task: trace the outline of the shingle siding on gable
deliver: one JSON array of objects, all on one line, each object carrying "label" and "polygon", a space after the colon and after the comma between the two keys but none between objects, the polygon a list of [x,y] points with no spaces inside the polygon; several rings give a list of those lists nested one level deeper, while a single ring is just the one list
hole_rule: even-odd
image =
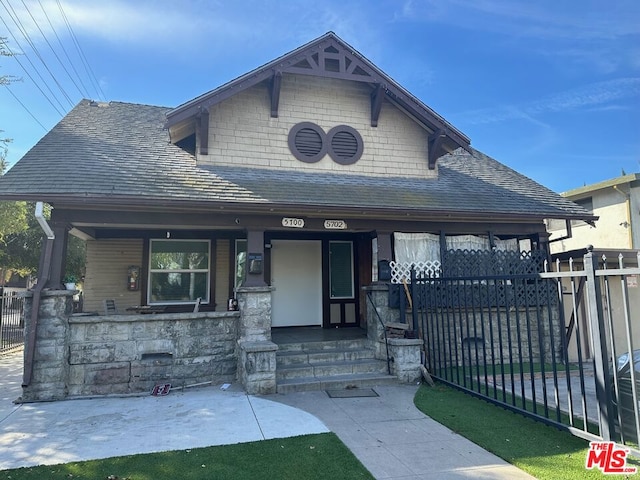
[{"label": "shingle siding on gable", "polygon": [[[293,75],[283,75],[278,118],[271,118],[269,91],[265,85],[260,85],[244,91],[212,108],[210,112],[210,123],[209,154],[198,158],[200,165],[235,166],[314,172],[340,172],[363,175],[437,178],[437,170],[429,170],[427,163],[427,132],[403,112],[389,102],[383,103],[378,127],[370,127],[370,89],[365,84],[333,79]],[[316,163],[308,164],[298,161],[288,149],[288,131],[299,122],[314,122],[327,133],[334,126],[343,124],[356,128],[363,138],[364,150],[361,159],[352,165],[344,166],[335,162],[327,155]]]}]

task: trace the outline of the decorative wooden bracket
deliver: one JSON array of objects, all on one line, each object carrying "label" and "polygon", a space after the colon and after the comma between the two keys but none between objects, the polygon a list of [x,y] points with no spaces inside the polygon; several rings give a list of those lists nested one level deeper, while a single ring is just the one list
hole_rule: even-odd
[{"label": "decorative wooden bracket", "polygon": [[271,114],[270,112],[272,118],[278,118],[279,101],[281,86],[282,76],[282,72],[276,71],[273,75],[271,82],[271,87],[270,91],[271,97]]},{"label": "decorative wooden bracket", "polygon": [[378,83],[374,91],[371,96],[371,127],[377,127],[383,99],[385,94],[385,90],[382,84]]},{"label": "decorative wooden bracket", "polygon": [[202,155],[208,155],[209,125],[209,113],[208,109],[204,108],[200,108],[200,110],[196,117],[196,123],[197,135],[199,139],[199,153]]},{"label": "decorative wooden bracket", "polygon": [[441,156],[438,152],[441,150],[441,146],[443,142],[446,137],[444,130],[440,129],[431,134],[428,138],[428,168],[431,170],[435,169],[437,159]]}]

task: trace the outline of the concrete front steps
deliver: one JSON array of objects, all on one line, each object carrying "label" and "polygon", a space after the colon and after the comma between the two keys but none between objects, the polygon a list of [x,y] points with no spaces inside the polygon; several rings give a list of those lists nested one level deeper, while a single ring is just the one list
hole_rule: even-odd
[{"label": "concrete front steps", "polygon": [[387,374],[387,361],[375,359],[373,350],[369,348],[367,339],[349,340],[323,341],[303,343],[286,343],[280,344],[276,355],[277,365],[276,376],[278,393],[286,393],[317,390],[355,388],[397,383],[397,377]]}]

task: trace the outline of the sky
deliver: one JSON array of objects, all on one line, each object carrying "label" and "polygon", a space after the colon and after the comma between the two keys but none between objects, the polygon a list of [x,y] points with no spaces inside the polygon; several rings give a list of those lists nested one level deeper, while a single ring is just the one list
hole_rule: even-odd
[{"label": "sky", "polygon": [[12,166],[82,98],[176,107],[326,33],[331,30],[471,139],[472,146],[553,190],[561,192],[626,174],[640,172],[640,0],[269,0],[135,0],[0,0],[0,33],[14,57],[0,56],[0,76],[11,75],[22,79],[0,89],[0,138],[11,138],[7,159]]}]

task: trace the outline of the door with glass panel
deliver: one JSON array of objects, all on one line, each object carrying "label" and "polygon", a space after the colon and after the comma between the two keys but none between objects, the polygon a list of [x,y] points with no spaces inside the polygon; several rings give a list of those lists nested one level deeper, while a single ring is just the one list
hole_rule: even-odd
[{"label": "door with glass panel", "polygon": [[356,295],[357,276],[354,267],[354,245],[352,241],[327,241],[325,245],[325,280],[326,284],[325,295],[325,303],[329,305],[325,310],[323,325],[328,328],[358,325],[358,295]]}]

